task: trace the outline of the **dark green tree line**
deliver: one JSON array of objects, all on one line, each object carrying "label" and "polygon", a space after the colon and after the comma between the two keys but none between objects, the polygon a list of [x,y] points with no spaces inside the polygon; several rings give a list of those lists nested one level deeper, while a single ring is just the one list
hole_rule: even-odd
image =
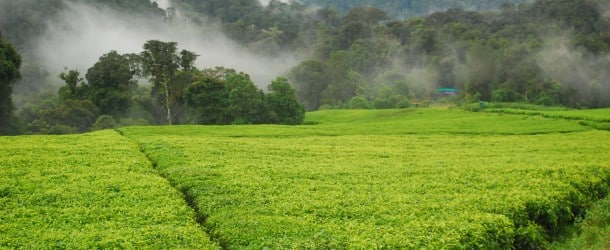
[{"label": "dark green tree line", "polygon": [[[407,7],[415,11],[448,1],[331,1],[319,8],[307,8],[308,1],[271,1],[267,7],[255,0],[199,1],[175,0],[174,18],[188,18],[195,23],[205,24],[219,21],[218,26],[230,37],[257,53],[279,55],[285,50],[294,51],[306,58],[286,74],[296,97],[309,110],[332,107],[341,108],[398,108],[429,101],[433,99],[459,101],[506,101],[577,107],[610,107],[610,74],[607,69],[610,64],[610,22],[602,0],[575,0],[537,1],[526,4],[507,3],[502,5],[496,1],[474,3],[476,9],[500,8],[496,11],[478,12],[454,8],[403,20],[390,18]],[[103,56],[86,73],[68,69],[59,76],[65,83],[56,96],[40,94],[25,98],[19,114],[28,129],[44,133],[54,126],[65,125],[75,131],[90,128],[68,122],[71,113],[80,113],[90,124],[102,115],[114,119],[117,125],[132,124],[170,124],[202,123],[211,124],[290,122],[276,116],[283,114],[272,103],[274,90],[261,91],[254,86],[247,75],[223,68],[199,70],[192,65],[198,55],[185,50],[181,52],[173,42],[149,41],[141,53],[122,55],[111,52]],[[0,26],[19,51],[27,51],[37,35],[45,32],[45,22],[57,17],[69,2],[53,0],[35,1],[0,1]],[[133,12],[135,16],[149,16],[166,19],[169,24],[177,20],[170,18],[151,1],[75,1],[91,3],[95,8],[120,9],[117,13]],[[48,75],[56,75],[27,60],[21,67],[22,81],[15,86],[27,86],[29,81],[45,85]],[[460,96],[445,96],[437,88],[456,88]],[[138,84],[135,80],[144,78],[152,84]],[[78,103],[83,110],[66,107]]]},{"label": "dark green tree line", "polygon": [[11,97],[13,89],[13,85],[21,76],[19,71],[21,64],[21,57],[15,49],[12,44],[3,39],[1,32],[0,35],[0,135],[16,133],[18,129],[15,124],[16,120],[13,113],[14,109],[14,105]]},{"label": "dark green tree line", "polygon": [[213,70],[207,70],[202,79],[189,85],[184,92],[184,98],[186,105],[193,114],[195,123],[202,124],[254,124],[275,123],[294,125],[303,123],[305,114],[305,107],[298,101],[295,91],[286,79],[279,77],[268,86],[269,93],[265,93],[257,88],[246,73],[224,72],[225,68],[218,68]]},{"label": "dark green tree line", "polygon": [[[386,17],[381,10],[372,7],[351,9],[342,17],[328,8],[317,12],[321,20],[314,56],[294,67],[289,76],[295,85],[297,95],[310,111],[323,106],[348,107],[347,102],[354,98],[368,101],[378,108],[403,106],[409,100],[422,100],[445,97],[436,91],[437,88],[455,88],[459,90],[459,98],[470,100],[525,102],[546,105],[561,105],[573,107],[610,107],[610,83],[606,80],[609,76],[604,65],[608,65],[610,50],[610,20],[603,15],[603,0],[562,0],[558,1],[539,1],[529,4],[505,4],[496,12],[480,12],[450,9],[425,16],[404,20],[384,21]],[[399,85],[406,87],[410,91],[399,91],[394,88]]]},{"label": "dark green tree line", "polygon": [[140,54],[141,58],[143,73],[150,76],[153,84],[153,91],[159,104],[163,105],[166,112],[166,118],[167,124],[172,125],[173,117],[172,113],[173,109],[176,104],[176,94],[173,87],[174,81],[171,80],[181,71],[187,71],[191,69],[197,56],[193,52],[182,50],[179,54],[177,51],[177,43],[173,42],[164,42],[156,40],[150,40],[144,46],[144,51]]},{"label": "dark green tree line", "polygon": [[[144,45],[142,53],[121,55],[114,51],[104,54],[87,72],[84,79],[77,70],[68,70],[58,75],[66,83],[58,91],[58,96],[45,96],[32,101],[19,112],[23,121],[31,133],[51,133],[55,134],[85,132],[94,129],[111,128],[115,126],[155,124],[260,124],[267,123],[300,124],[304,119],[304,107],[298,102],[294,91],[286,79],[281,78],[271,83],[268,94],[258,89],[247,74],[221,67],[200,70],[192,66],[198,55],[183,49],[179,54],[176,42],[166,42],[151,40]],[[150,77],[150,86],[137,84],[136,77]]]}]

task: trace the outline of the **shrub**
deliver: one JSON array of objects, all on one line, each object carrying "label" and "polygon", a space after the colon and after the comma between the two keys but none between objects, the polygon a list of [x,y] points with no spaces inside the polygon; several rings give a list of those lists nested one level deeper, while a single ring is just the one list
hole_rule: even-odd
[{"label": "shrub", "polygon": [[117,125],[118,127],[133,126],[141,126],[150,125],[150,123],[148,120],[144,119],[123,118],[122,118],[120,120],[119,118],[119,123]]},{"label": "shrub", "polygon": [[96,130],[111,129],[115,128],[117,125],[115,120],[112,116],[106,115],[102,115],[97,118],[95,124],[94,122],[93,129],[91,130]]},{"label": "shrub", "polygon": [[411,104],[410,100],[406,99],[401,101],[400,101],[396,103],[395,107],[398,108],[409,108]]},{"label": "shrub", "polygon": [[544,95],[543,94],[536,102],[536,104],[546,106],[551,106],[555,105],[555,103],[553,99],[548,96]]},{"label": "shrub", "polygon": [[394,95],[389,97],[383,98],[377,98],[374,103],[375,108],[380,109],[404,108],[411,106],[410,105],[410,100],[406,97],[402,95]]},{"label": "shrub", "polygon": [[497,89],[492,92],[492,99],[491,97],[492,102],[516,102],[520,100],[520,96],[518,93],[511,89]]},{"label": "shrub", "polygon": [[371,109],[371,104],[363,97],[359,96],[355,96],[349,101],[348,105],[349,109]]},{"label": "shrub", "polygon": [[54,125],[49,129],[48,134],[56,135],[69,134],[77,133],[77,129],[73,127],[65,125]]},{"label": "shrub", "polygon": [[325,105],[321,105],[318,109],[319,110],[330,110],[334,108],[332,106],[328,104],[323,104]]}]

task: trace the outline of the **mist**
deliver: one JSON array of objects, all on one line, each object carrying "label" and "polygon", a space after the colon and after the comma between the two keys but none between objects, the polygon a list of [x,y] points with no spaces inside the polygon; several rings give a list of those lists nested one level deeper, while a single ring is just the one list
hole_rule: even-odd
[{"label": "mist", "polygon": [[[114,50],[122,54],[127,53],[140,53],[143,45],[147,40],[156,40],[177,42],[179,50],[186,49],[200,55],[195,64],[199,69],[222,66],[244,72],[250,75],[255,84],[261,88],[265,88],[272,80],[286,72],[301,60],[295,55],[288,52],[281,52],[274,57],[258,55],[228,38],[212,23],[198,26],[184,20],[173,22],[165,22],[159,18],[136,17],[118,13],[114,11],[72,2],[66,2],[67,7],[56,21],[49,22],[47,31],[37,43],[37,53],[40,61],[52,75],[57,75],[66,69],[77,69],[84,75],[87,69],[93,66],[102,55]],[[168,0],[157,1],[161,8],[171,7]]]},{"label": "mist", "polygon": [[156,2],[159,7],[159,8],[163,9],[167,9],[171,7],[172,7],[170,0],[156,0],[152,2]]},{"label": "mist", "polygon": [[[266,6],[273,0],[260,0],[258,1],[262,4],[260,5]],[[275,0],[277,1],[285,3],[287,3],[290,1],[286,0]]]},{"label": "mist", "polygon": [[[607,81],[610,79],[610,74],[607,70],[610,65],[610,55],[603,55],[593,56],[571,46],[570,41],[573,39],[568,35],[548,38],[544,48],[536,57],[539,67],[544,71],[545,75],[553,79],[557,79],[564,87],[570,88],[578,91],[578,96],[591,96],[596,95],[603,98],[602,104],[607,105],[610,98],[610,82]],[[599,84],[600,88],[597,93],[592,93],[594,84]]]}]

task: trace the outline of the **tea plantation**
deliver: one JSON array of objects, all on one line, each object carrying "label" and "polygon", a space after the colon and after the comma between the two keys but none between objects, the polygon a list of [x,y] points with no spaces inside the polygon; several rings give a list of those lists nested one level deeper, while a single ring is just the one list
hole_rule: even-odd
[{"label": "tea plantation", "polygon": [[307,126],[245,126],[223,127],[182,126],[174,127],[134,127],[121,129],[122,133],[141,144],[142,149],[174,186],[186,194],[215,242],[228,249],[294,248],[365,249],[392,248],[543,248],[594,201],[607,193],[610,176],[610,133],[582,126],[576,121],[532,116],[477,113],[443,109],[409,109],[378,111],[321,111],[308,114]]},{"label": "tea plantation", "polygon": [[136,145],[113,131],[103,131],[81,135],[0,137],[0,249],[47,249],[138,248],[173,248],[216,249],[205,232],[195,221],[193,212],[182,198],[181,194],[170,186],[167,180],[161,178],[148,161],[139,151]]},{"label": "tea plantation", "polygon": [[580,220],[593,203],[608,194],[610,181],[610,133],[582,122],[588,121],[603,125],[607,123],[600,111],[568,111],[578,119],[514,112],[470,112],[445,108],[396,110],[331,110],[308,113],[306,125],[179,126],[131,127],[71,136],[42,136],[0,137],[0,248],[127,248],[318,249],[463,249],[528,249],[557,247],[553,242],[564,234],[564,230]]}]

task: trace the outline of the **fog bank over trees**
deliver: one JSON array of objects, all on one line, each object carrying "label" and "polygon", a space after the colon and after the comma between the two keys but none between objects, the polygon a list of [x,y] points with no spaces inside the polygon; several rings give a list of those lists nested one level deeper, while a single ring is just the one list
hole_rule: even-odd
[{"label": "fog bank over trees", "polygon": [[[89,1],[36,1],[26,0],[19,4],[9,0],[0,0],[0,7],[6,11],[15,10],[19,8],[41,8],[37,10],[30,9],[29,11],[47,11],[47,20],[27,20],[27,22],[38,22],[32,34],[24,33],[18,35],[17,44],[28,65],[41,69],[47,75],[46,80],[58,86],[59,80],[55,77],[66,68],[72,68],[84,71],[94,63],[98,57],[112,49],[122,53],[134,53],[140,51],[145,41],[155,39],[178,42],[183,47],[201,55],[196,65],[201,68],[220,66],[234,68],[240,71],[248,72],[257,84],[264,87],[273,79],[298,63],[299,57],[288,51],[280,51],[272,56],[261,55],[226,37],[220,29],[220,25],[211,19],[203,23],[196,23],[191,20],[176,18],[170,21],[166,20],[164,9],[148,10],[121,10],[109,4],[94,4]],[[170,7],[170,1],[159,1],[159,7]],[[38,83],[26,83],[29,89],[37,90]],[[42,8],[47,4],[51,6],[48,11]],[[24,81],[31,80],[26,76]],[[5,28],[1,26],[5,31],[11,27]]]},{"label": "fog bank over trees", "polygon": [[428,0],[424,1],[416,0],[352,0],[348,1],[340,0],[298,0],[302,3],[309,5],[319,6],[323,7],[328,6],[335,8],[342,13],[346,13],[355,7],[370,6],[376,7],[386,12],[392,17],[396,19],[404,19],[431,14],[435,12],[442,12],[454,8],[458,8],[471,11],[481,11],[496,10],[500,9],[503,4],[508,3],[518,4],[521,3],[534,2],[534,0],[462,0],[458,1],[436,0]]},{"label": "fog bank over trees", "polygon": [[[306,109],[311,111],[324,108],[405,108],[418,103],[448,102],[460,105],[479,101],[516,102],[584,108],[609,107],[610,100],[610,4],[602,0],[515,1],[502,4],[494,0],[480,2],[439,0],[422,2],[410,1],[330,1],[325,6],[316,1],[203,0],[135,0],[131,1],[85,0],[0,0],[0,30],[5,40],[12,44],[21,57],[20,78],[11,88],[17,117],[32,131],[48,130],[56,120],[53,114],[80,114],[91,122],[101,115],[110,115],[114,120],[129,119],[150,124],[206,122],[229,123],[257,123],[282,120],[270,111],[275,96],[267,85],[277,81],[276,91],[292,94],[286,83]],[[182,58],[182,51],[195,58],[192,67],[184,67],[156,82],[137,68],[142,62],[143,45],[151,41],[173,44],[171,55]],[[97,78],[90,71],[103,75],[106,69],[100,65],[116,65],[120,83]],[[104,107],[106,95],[129,101],[128,108]],[[250,100],[227,110],[232,100]],[[97,92],[96,86],[112,86],[113,91]],[[69,129],[90,127],[70,124]],[[90,108],[86,110],[73,109],[75,105]],[[221,96],[207,95],[204,91],[211,91]],[[216,98],[213,103],[204,98]]]}]

